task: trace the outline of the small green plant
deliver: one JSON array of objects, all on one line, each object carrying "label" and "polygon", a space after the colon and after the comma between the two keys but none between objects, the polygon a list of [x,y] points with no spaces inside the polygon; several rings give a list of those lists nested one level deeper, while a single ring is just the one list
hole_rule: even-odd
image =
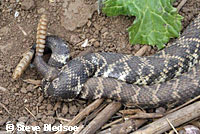
[{"label": "small green plant", "polygon": [[102,12],[106,14],[108,16],[116,16],[121,15],[136,16],[136,17],[132,25],[128,29],[129,35],[129,39],[131,44],[148,44],[154,46],[156,45],[158,49],[162,49],[169,40],[169,39],[174,37],[178,37],[182,28],[181,21],[183,17],[178,14],[176,8],[174,8],[171,3],[175,0],[104,0],[103,5]]}]

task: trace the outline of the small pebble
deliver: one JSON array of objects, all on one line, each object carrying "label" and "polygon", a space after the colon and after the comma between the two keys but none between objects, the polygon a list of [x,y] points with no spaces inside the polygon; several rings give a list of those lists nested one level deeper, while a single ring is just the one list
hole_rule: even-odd
[{"label": "small pebble", "polygon": [[102,29],[101,28],[98,24],[94,24],[95,29],[93,29],[94,32],[96,28],[98,30]]},{"label": "small pebble", "polygon": [[88,21],[87,26],[90,27],[92,23],[90,22],[92,21]]},{"label": "small pebble", "polygon": [[94,44],[95,47],[99,47],[100,45],[101,44],[97,41],[95,41]]},{"label": "small pebble", "polygon": [[54,107],[50,104],[47,105],[47,110],[52,110],[53,108]]},{"label": "small pebble", "polygon": [[59,108],[61,107],[61,102],[57,102],[54,107],[53,110],[55,111]]},{"label": "small pebble", "polygon": [[33,92],[34,91],[33,87],[35,86],[33,85],[31,85],[31,84],[27,86],[27,91]]},{"label": "small pebble", "polygon": [[29,92],[27,95],[30,97],[34,95],[33,94]]},{"label": "small pebble", "polygon": [[46,106],[44,105],[43,105],[39,107],[40,110],[44,110]]},{"label": "small pebble", "polygon": [[[10,29],[8,26],[3,26],[5,27],[0,28],[0,36],[7,35],[9,33]],[[1,66],[3,66],[2,64]]]},{"label": "small pebble", "polygon": [[39,104],[42,103],[42,102],[44,99],[43,95],[42,97],[41,95],[38,99],[38,102]]},{"label": "small pebble", "polygon": [[7,91],[7,89],[3,87],[0,86],[0,91],[4,91],[3,92]]},{"label": "small pebble", "polygon": [[9,100],[7,98],[3,103],[6,105],[10,104],[9,103]]},{"label": "small pebble", "polygon": [[42,113],[38,113],[36,116],[37,119],[41,119],[43,117]]},{"label": "small pebble", "polygon": [[17,120],[20,122],[22,122],[26,123],[27,122],[29,117],[21,117]]},{"label": "small pebble", "polygon": [[34,0],[24,0],[21,2],[21,6],[23,10],[30,10],[35,8],[36,6]]},{"label": "small pebble", "polygon": [[29,101],[26,99],[24,99],[24,103],[27,103]]},{"label": "small pebble", "polygon": [[108,32],[108,29],[104,27],[105,28],[101,29],[101,32],[102,34],[106,32],[107,30]]},{"label": "small pebble", "polygon": [[137,51],[141,48],[141,45],[137,44],[133,46],[134,50]]},{"label": "small pebble", "polygon": [[55,113],[55,111],[48,111],[46,115],[51,116],[53,116]]},{"label": "small pebble", "polygon": [[89,46],[88,41],[88,39],[85,39],[84,43],[80,46],[83,47],[85,47]]},{"label": "small pebble", "polygon": [[69,111],[70,115],[76,115],[78,113],[78,109],[75,105],[71,105],[70,107],[69,105]]},{"label": "small pebble", "polygon": [[31,121],[31,126],[38,126],[39,125],[38,122],[34,121],[32,123]]},{"label": "small pebble", "polygon": [[40,8],[38,11],[39,14],[41,14],[45,12],[45,8]]},{"label": "small pebble", "polygon": [[74,44],[76,44],[80,42],[82,40],[76,35],[72,35],[70,39],[70,42]]},{"label": "small pebble", "polygon": [[40,127],[43,127],[44,123],[42,122],[40,122],[38,123]]},{"label": "small pebble", "polygon": [[155,110],[156,113],[161,113],[161,114],[166,112],[166,109],[162,107],[156,108],[156,112]]},{"label": "small pebble", "polygon": [[6,70],[9,74],[11,71],[11,67],[9,66],[8,67],[7,65]]},{"label": "small pebble", "polygon": [[55,0],[49,0],[50,3],[55,3],[57,1]]},{"label": "small pebble", "polygon": [[22,87],[20,91],[25,94],[27,93],[27,92],[26,88]]},{"label": "small pebble", "polygon": [[47,116],[49,117],[44,116],[42,119],[42,122],[45,124],[54,124],[55,120],[52,116]]},{"label": "small pebble", "polygon": [[184,126],[182,130],[179,131],[179,134],[200,134],[200,129],[195,126],[191,125],[186,125],[188,126]]},{"label": "small pebble", "polygon": [[62,113],[63,115],[67,114],[69,110],[68,111],[68,106],[65,104],[64,104],[62,109]]}]

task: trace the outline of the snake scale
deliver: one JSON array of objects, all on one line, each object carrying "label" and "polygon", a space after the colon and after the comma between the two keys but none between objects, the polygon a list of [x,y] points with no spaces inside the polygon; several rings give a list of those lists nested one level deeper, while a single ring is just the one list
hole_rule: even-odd
[{"label": "snake scale", "polygon": [[[47,65],[47,63],[43,60],[42,55],[36,55],[34,61],[35,64],[38,70],[44,77],[42,83],[42,87],[45,93],[51,96],[70,100],[78,97],[86,99],[109,98],[117,100],[135,105],[151,107],[162,105],[182,103],[200,94],[200,69],[199,65],[200,53],[200,15],[198,15],[184,31],[179,39],[178,39],[168,47],[154,55],[146,57],[141,57],[116,53],[108,53],[104,52],[94,53],[90,53],[83,56],[77,57],[71,60],[69,58],[69,49],[63,40],[55,36],[47,36],[46,39],[45,52],[53,51]],[[32,50],[35,50],[35,46],[33,46]]]}]

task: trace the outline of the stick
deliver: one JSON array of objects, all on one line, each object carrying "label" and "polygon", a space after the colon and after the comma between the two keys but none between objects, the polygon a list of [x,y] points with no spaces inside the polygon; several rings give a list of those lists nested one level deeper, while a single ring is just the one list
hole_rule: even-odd
[{"label": "stick", "polygon": [[177,130],[175,128],[172,124],[168,119],[167,117],[166,119],[167,121],[175,133],[178,134]]},{"label": "stick", "polygon": [[[124,118],[125,120],[130,119],[153,119],[163,117],[163,114],[157,113],[148,113],[140,112],[142,113],[138,113],[134,115],[125,116]],[[108,124],[107,124],[101,128],[103,129],[107,128],[113,125],[123,121],[123,118],[121,118],[119,119],[114,121]],[[120,126],[121,125],[117,126],[120,127]]]},{"label": "stick", "polygon": [[[97,100],[96,100],[88,106],[83,110],[75,117],[69,122],[65,125],[63,126],[73,126],[80,122],[80,121],[92,111],[98,107],[103,101],[103,99],[99,99]],[[54,133],[57,134],[63,134],[66,132],[57,131],[59,132]]]},{"label": "stick", "polygon": [[28,35],[25,31],[21,26],[17,24],[18,28],[21,30],[25,37],[26,36]]},{"label": "stick", "polygon": [[167,118],[171,124],[175,127],[176,127],[182,124],[200,116],[200,101],[197,102],[192,104],[181,109],[162,118],[157,120],[150,124],[142,128],[137,131],[136,131],[131,134],[157,134],[164,133],[166,131],[171,129],[171,127],[166,119]]},{"label": "stick", "polygon": [[37,80],[31,79],[22,80],[24,81],[24,82],[38,86],[41,86],[42,80]]},{"label": "stick", "polygon": [[184,5],[187,1],[188,0],[182,0],[179,4],[177,8],[177,12],[181,11],[180,10]]},{"label": "stick", "polygon": [[124,115],[131,115],[136,114],[142,112],[146,112],[139,109],[127,109],[125,110],[120,110],[119,112],[123,114]]},{"label": "stick", "polygon": [[96,109],[88,116],[87,117],[87,118],[85,122],[85,124],[86,124],[90,123],[88,122],[95,118],[98,114],[99,112],[100,114],[100,110],[101,111],[109,104],[106,103],[104,103]]},{"label": "stick", "polygon": [[111,103],[102,111],[96,116],[97,117],[93,119],[80,133],[81,134],[91,134],[95,133],[98,129],[102,127],[104,123],[106,123],[112,116],[114,114],[121,108],[121,103],[117,102],[113,102]]},{"label": "stick", "polygon": [[102,127],[101,128],[101,129],[105,129],[109,127],[113,126],[118,123],[123,122],[125,120],[123,118],[119,118],[119,119],[113,121],[113,122],[106,124]]},{"label": "stick", "polygon": [[78,130],[77,130],[72,134],[79,134],[82,130],[84,127],[83,123],[80,123],[79,127],[78,125]]},{"label": "stick", "polygon": [[[124,118],[125,120],[130,119],[153,119],[163,117],[163,114],[157,113],[144,113],[143,112],[133,115],[125,116]],[[108,128],[109,127],[113,125],[123,121],[123,118],[121,118],[119,119],[114,121],[110,123],[103,126],[102,129]]]},{"label": "stick", "polygon": [[130,133],[132,131],[136,130],[142,125],[146,122],[148,121],[146,120],[135,120],[132,119],[128,120],[123,123],[117,125],[112,128],[107,129],[96,134],[108,134],[106,133],[115,134],[120,134],[118,133],[123,134]]},{"label": "stick", "polygon": [[178,110],[179,109],[180,109],[186,106],[187,105],[188,105],[193,102],[199,99],[200,99],[200,95],[194,98],[195,99],[190,100],[187,102],[169,111],[166,113],[168,114]]},{"label": "stick", "polygon": [[98,107],[103,101],[103,99],[100,99],[96,100],[91,104],[83,110],[75,117],[66,125],[71,126],[75,125],[82,120],[85,116],[89,115],[89,113]]},{"label": "stick", "polygon": [[25,106],[25,108],[29,114],[31,114],[35,120],[37,120],[36,116],[27,108]]},{"label": "stick", "polygon": [[71,120],[59,117],[56,117],[58,118],[54,118],[57,120],[66,122],[70,122]]},{"label": "stick", "polygon": [[10,111],[8,110],[4,104],[0,103],[0,106],[5,109],[6,112],[11,115]]},{"label": "stick", "polygon": [[144,54],[147,50],[149,46],[145,45],[144,46],[134,54],[136,55],[134,56],[143,56]]},{"label": "stick", "polygon": [[142,113],[138,113],[134,115],[128,116],[129,118],[134,119],[143,119],[154,118],[158,118],[163,117],[164,114],[158,113],[148,113],[140,112]]}]

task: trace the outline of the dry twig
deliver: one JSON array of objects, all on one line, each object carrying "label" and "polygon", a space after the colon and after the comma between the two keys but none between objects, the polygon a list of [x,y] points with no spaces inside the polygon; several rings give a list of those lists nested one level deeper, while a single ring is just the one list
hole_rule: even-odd
[{"label": "dry twig", "polygon": [[77,130],[72,134],[78,134],[82,131],[84,127],[83,123],[80,123],[79,127],[78,125],[78,130]]},{"label": "dry twig", "polygon": [[167,115],[166,116],[161,118],[146,126],[142,128],[137,131],[136,131],[131,134],[159,134],[164,132],[170,129],[171,129],[171,127],[167,121],[166,122],[166,118],[172,123],[174,127],[178,126],[182,124],[200,116],[200,101],[199,101],[195,103],[194,103],[179,110]]},{"label": "dry twig", "polygon": [[74,125],[81,121],[85,116],[89,115],[89,113],[98,107],[103,101],[103,99],[100,99],[96,100],[91,104],[83,110],[74,118],[66,125],[70,126]]},{"label": "dry twig", "polygon": [[0,106],[5,109],[8,114],[11,114],[9,110],[8,110],[4,104],[0,103]]},{"label": "dry twig", "polygon": [[138,114],[128,116],[128,118],[133,119],[144,119],[157,118],[163,117],[164,115],[160,113],[146,113],[142,112],[140,113],[136,113]]},{"label": "dry twig", "polygon": [[171,122],[170,122],[168,118],[166,118],[167,121],[175,133],[178,134],[177,130],[175,128]]},{"label": "dry twig", "polygon": [[132,131],[136,130],[142,125],[146,122],[148,121],[146,120],[135,120],[131,119],[129,120],[128,120],[123,123],[117,125],[113,127],[100,132],[97,134],[108,134],[106,133],[115,134],[120,134],[118,133],[123,134],[128,133]]},{"label": "dry twig", "polygon": [[24,82],[38,86],[40,86],[42,81],[40,80],[28,79],[22,81],[24,81]]},{"label": "dry twig", "polygon": [[187,102],[169,111],[166,113],[168,114],[178,110],[179,109],[180,109],[186,106],[187,105],[188,105],[199,99],[200,99],[200,95],[196,97],[191,100],[190,100]]},{"label": "dry twig", "polygon": [[[68,126],[73,126],[80,122],[85,116],[89,115],[90,111],[91,112],[99,106],[103,101],[103,99],[100,99],[96,100],[84,109],[75,117],[69,122],[65,125]],[[57,131],[59,132],[54,133],[57,134],[63,134],[66,132]]]},{"label": "dry twig", "polygon": [[123,114],[124,115],[131,115],[136,114],[144,111],[140,110],[141,109],[127,109],[125,110],[120,110],[119,112]]},{"label": "dry twig", "polygon": [[66,122],[70,122],[71,120],[59,117],[56,117],[58,118],[54,118],[57,120]]},{"label": "dry twig", "polygon": [[21,30],[25,37],[26,36],[28,35],[25,31],[21,26],[17,24],[18,28]]},{"label": "dry twig", "polygon": [[179,4],[177,8],[177,12],[181,11],[180,10],[184,5],[187,1],[188,0],[182,0]]},{"label": "dry twig", "polygon": [[103,110],[96,116],[97,117],[93,119],[80,133],[81,134],[92,134],[96,132],[99,128],[103,126],[103,124],[109,120],[112,115],[116,113],[121,107],[121,103],[117,102],[113,102],[111,103]]},{"label": "dry twig", "polygon": [[25,106],[25,108],[28,112],[29,113],[32,115],[35,120],[37,120],[36,116],[27,108]]},{"label": "dry twig", "polygon": [[104,125],[101,129],[105,129],[114,125],[120,122],[124,121],[124,119],[122,118],[118,118],[120,119],[115,120],[112,122]]},{"label": "dry twig", "polygon": [[142,48],[135,53],[135,56],[143,56],[147,50],[150,46],[144,45]]},{"label": "dry twig", "polygon": [[90,114],[85,120],[86,120],[85,123],[87,123],[97,116],[99,112],[103,110],[108,104],[106,103],[104,103],[101,105]]}]

